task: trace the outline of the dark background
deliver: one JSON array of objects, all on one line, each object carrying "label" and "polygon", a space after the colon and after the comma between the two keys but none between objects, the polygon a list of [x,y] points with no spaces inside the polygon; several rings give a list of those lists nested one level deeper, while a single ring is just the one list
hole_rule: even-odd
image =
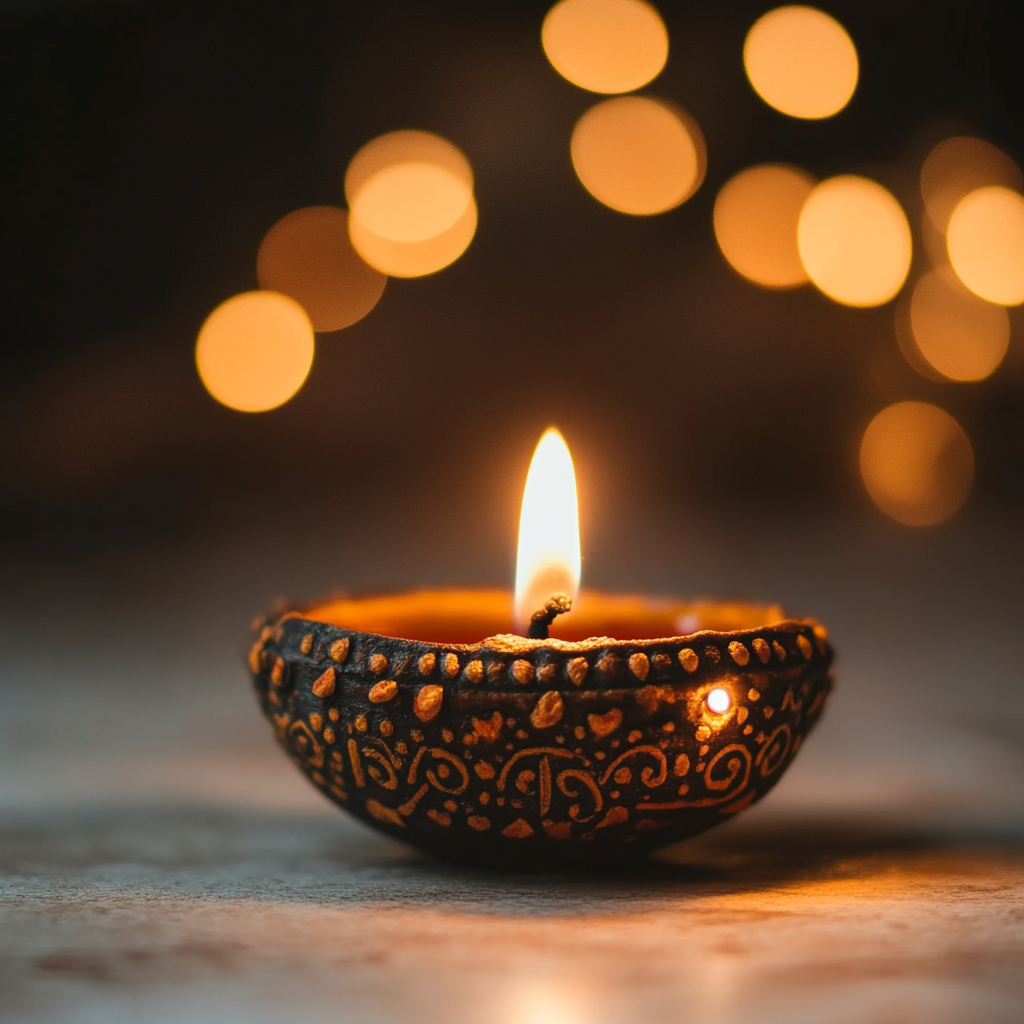
[{"label": "dark background", "polygon": [[[898,355],[891,304],[871,311],[839,307],[808,287],[784,294],[761,291],[733,274],[715,247],[710,212],[718,188],[739,169],[763,161],[792,161],[819,175],[866,172],[893,188],[916,225],[921,214],[915,174],[929,146],[951,132],[975,132],[1024,159],[1024,6],[973,2],[830,3],[858,45],[862,78],[849,108],[823,123],[787,119],[756,98],[741,69],[742,38],[765,3],[662,3],[671,41],[669,64],[647,91],[668,96],[694,114],[708,139],[708,178],[693,200],[658,218],[629,218],[598,205],[575,180],[567,150],[572,125],[598,97],[564,82],[547,63],[538,41],[546,2],[207,2],[5,3],[2,8],[4,160],[0,192],[5,250],[0,418],[0,522],[7,545],[51,553],[131,538],[212,537],[258,522],[276,531],[345,524],[353,531],[386,520],[396,530],[495,551],[494,570],[506,571],[526,465],[538,435],[551,422],[565,431],[579,468],[585,532],[597,545],[635,515],[881,516],[864,495],[855,459],[860,433],[883,404],[908,397],[938,402],[960,419],[975,446],[978,470],[966,517],[994,509],[1015,515],[1024,496],[1024,332],[1018,315],[1007,361],[991,380],[976,385],[934,384],[915,376]],[[271,223],[297,206],[342,202],[347,160],[370,137],[405,126],[437,131],[464,149],[475,168],[481,227],[465,257],[434,277],[391,281],[377,310],[348,331],[320,336],[314,368],[300,395],[279,410],[256,416],[226,410],[206,395],[194,371],[193,340],[208,311],[233,293],[255,287],[255,250]]]}]

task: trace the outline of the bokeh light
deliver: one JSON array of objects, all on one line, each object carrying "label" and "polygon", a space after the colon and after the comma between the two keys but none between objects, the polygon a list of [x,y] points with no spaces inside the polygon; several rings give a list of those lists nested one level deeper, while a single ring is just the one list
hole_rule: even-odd
[{"label": "bokeh light", "polygon": [[799,217],[797,235],[800,258],[812,282],[829,297],[843,304],[860,307],[878,306],[892,299],[900,290],[909,270],[912,252],[911,231],[902,207],[890,192],[873,180],[853,175],[842,175],[822,181],[809,194]]},{"label": "bokeh light", "polygon": [[751,84],[760,97],[772,107],[789,116],[805,119],[819,119],[833,116],[847,105],[857,86],[859,71],[857,51],[848,33],[838,21],[818,9],[795,5],[777,8],[760,17],[748,31],[743,50],[744,65]]},{"label": "bokeh light", "polygon": [[932,525],[948,519],[965,501],[973,480],[974,458],[970,441],[955,419],[939,407],[924,402],[906,401],[888,406],[875,416],[864,433],[860,449],[860,463],[863,480],[872,499],[889,516],[905,525],[918,526]]},{"label": "bokeh light", "polygon": [[610,208],[632,215],[651,215],[664,212],[681,204],[700,187],[706,167],[706,153],[702,132],[689,115],[665,102],[645,97],[619,97],[596,104],[579,119],[571,138],[571,158],[580,181],[595,198]]},{"label": "bokeh light", "polygon": [[[904,289],[895,305],[894,312],[894,328],[899,350],[908,365],[918,374],[927,380],[939,383],[949,383],[950,379],[933,367],[923,355],[918,347],[911,324],[911,307],[914,289]],[[889,354],[882,355],[883,349],[876,349],[872,366],[872,373],[883,394],[894,398],[903,393],[904,387],[902,380],[897,383],[892,375],[892,363],[885,368],[880,361]],[[946,264],[946,273],[953,274]]]},{"label": "bokeh light", "polygon": [[920,178],[920,188],[928,218],[936,229],[944,236],[954,207],[969,193],[985,186],[1000,185],[1018,190],[1024,190],[1024,176],[1013,161],[997,147],[981,139],[968,136],[957,136],[945,140],[934,147],[923,163]]},{"label": "bokeh light", "polygon": [[716,238],[723,254],[733,268],[746,278],[762,286],[776,288],[794,287],[809,280],[797,247],[797,226],[801,210],[815,183],[811,176],[798,168],[785,165],[767,164],[749,168],[737,174],[722,187],[715,201],[713,219]]},{"label": "bokeh light", "polygon": [[399,164],[381,171],[366,184],[358,195],[355,216],[373,233],[391,241],[416,242],[435,237],[450,228],[464,212],[472,196],[460,181],[443,168],[423,162]]},{"label": "bokeh light", "polygon": [[933,369],[947,379],[965,382],[984,379],[996,370],[1005,356],[1010,338],[1010,320],[1005,308],[982,300],[962,286],[947,269],[932,271],[922,276],[914,287],[910,307],[910,320],[913,338],[917,351]]},{"label": "bokeh light", "polygon": [[951,214],[947,230],[947,249],[951,265],[962,282],[972,291],[983,299],[1003,305],[1017,305],[1024,302],[1024,195],[1002,186],[989,186],[972,191],[958,203]]},{"label": "bokeh light", "polygon": [[352,217],[349,222],[350,237],[354,248],[367,263],[381,272],[394,277],[415,278],[436,272],[451,264],[463,254],[474,237],[478,218],[475,200],[471,197],[469,204],[457,222],[440,235],[418,242],[391,241],[374,234]]},{"label": "bokeh light", "polygon": [[366,316],[375,306],[383,293],[387,279],[385,275],[370,266],[355,252],[349,237],[347,211],[333,206],[314,206],[293,211],[277,222],[266,234],[257,254],[257,275],[261,288],[289,295],[303,306],[316,332],[330,332],[349,326]]},{"label": "bokeh light", "polygon": [[463,215],[473,196],[473,174],[468,160],[453,144],[431,133],[410,130],[389,133],[372,140],[360,149],[349,164],[345,179],[345,192],[351,216],[370,232],[389,241],[416,242],[435,237],[450,229]]},{"label": "bokeh light", "polygon": [[232,409],[247,412],[261,412],[280,406],[294,396],[306,379],[312,364],[314,349],[313,327],[301,305],[289,296],[269,291],[254,291],[237,295],[223,302],[208,316],[199,333],[196,348],[196,363],[202,383],[216,400]]},{"label": "bokeh light", "polygon": [[551,8],[544,20],[541,35],[543,49],[554,69],[573,84],[593,92],[614,94],[633,91],[647,84],[659,74],[666,63],[668,52],[668,33],[658,11],[642,0],[562,0]]}]

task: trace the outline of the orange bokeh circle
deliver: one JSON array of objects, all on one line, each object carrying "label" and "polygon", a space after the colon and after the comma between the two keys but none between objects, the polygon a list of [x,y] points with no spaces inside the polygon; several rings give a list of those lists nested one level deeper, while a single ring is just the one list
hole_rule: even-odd
[{"label": "orange bokeh circle", "polygon": [[947,519],[959,509],[969,493],[974,474],[974,455],[969,439],[957,421],[941,408],[924,402],[904,401],[888,406],[874,417],[863,436],[860,448],[860,464],[863,481],[873,501],[889,516],[905,525],[918,526],[934,525]]},{"label": "orange bokeh circle", "polygon": [[815,8],[798,5],[791,5],[774,9],[761,16],[750,29],[743,47],[744,65],[751,85],[765,102],[782,113],[801,119],[821,119],[835,115],[847,105],[857,86],[859,71],[857,51],[846,29],[831,16]]},{"label": "orange bokeh circle", "polygon": [[780,164],[766,164],[749,168],[736,174],[720,190],[715,202],[713,220],[716,239],[723,254],[734,269],[748,279],[764,287],[789,288],[805,283],[809,279],[800,258],[797,241],[797,227],[802,208],[815,183],[810,175],[798,168]]},{"label": "orange bokeh circle", "polygon": [[628,96],[603,101],[590,108],[578,121],[572,135],[570,149],[573,166],[582,184],[601,203],[620,212],[640,216],[659,214],[680,205],[700,187],[706,168],[706,152],[702,133],[694,120],[686,113],[667,102],[646,97]]},{"label": "orange bokeh circle", "polygon": [[841,175],[823,181],[812,190],[804,204],[798,222],[798,244],[801,260],[811,281],[824,293],[839,303],[859,307],[877,306],[889,301],[899,292],[909,271],[912,253],[912,238],[906,215],[896,198],[877,182],[855,175]]},{"label": "orange bokeh circle", "polygon": [[387,280],[386,276],[366,263],[353,248],[349,236],[347,211],[333,206],[315,206],[295,210],[279,220],[267,233],[260,246],[257,257],[257,274],[261,288],[286,294],[301,303],[316,332],[336,331],[356,323],[373,309],[383,293]]},{"label": "orange bokeh circle", "polygon": [[286,295],[269,291],[252,291],[237,295],[220,304],[207,318],[199,332],[195,354],[198,372],[205,387],[216,400],[228,407],[243,412],[263,412],[284,404],[301,388],[311,368],[314,351],[314,330],[302,306]]},{"label": "orange bokeh circle", "polygon": [[550,9],[543,22],[541,36],[543,49],[553,67],[567,80],[580,87],[594,92],[611,94],[629,92],[646,85],[660,73],[666,63],[669,43],[667,30],[657,10],[643,0],[562,0]]}]

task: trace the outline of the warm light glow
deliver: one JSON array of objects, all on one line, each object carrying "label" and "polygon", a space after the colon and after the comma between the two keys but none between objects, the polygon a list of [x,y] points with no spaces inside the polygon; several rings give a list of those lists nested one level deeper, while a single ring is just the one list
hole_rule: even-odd
[{"label": "warm light glow", "polygon": [[438,136],[423,131],[398,131],[381,136],[364,145],[351,161],[345,176],[345,191],[352,217],[370,232],[385,240],[408,243],[425,241],[446,232],[462,218],[473,197],[473,174],[468,160],[455,146]]},{"label": "warm light glow", "polygon": [[[507,589],[424,590],[366,597],[337,597],[308,612],[308,618],[354,630],[421,641],[436,645],[473,644],[482,638],[508,632],[513,618],[513,594]],[[687,602],[634,593],[610,594],[581,588],[572,612],[556,618],[551,634],[565,641],[579,641],[603,636],[651,639],[679,636],[698,629],[725,632],[754,629],[785,618],[782,606],[710,601]]]},{"label": "warm light glow", "polygon": [[923,163],[920,178],[921,193],[929,219],[940,234],[945,234],[952,211],[961,200],[972,191],[986,186],[999,185],[1019,190],[1024,189],[1024,176],[1014,162],[998,148],[982,139],[966,136],[959,136],[944,140],[933,149]]},{"label": "warm light glow", "polygon": [[[948,382],[949,378],[937,371],[922,354],[915,339],[911,322],[912,291],[904,290],[894,310],[894,327],[899,350],[910,367],[917,373],[927,380],[943,383]],[[875,380],[884,391],[889,387],[888,377],[884,382],[880,376]],[[872,371],[891,373],[891,366],[881,371],[877,362]],[[953,273],[947,266],[948,274]]]},{"label": "warm light glow", "polygon": [[731,699],[729,694],[724,688],[714,688],[707,695],[706,702],[709,710],[716,714],[723,714],[728,711],[731,705]]},{"label": "warm light glow", "polygon": [[810,279],[826,295],[843,304],[860,307],[877,306],[890,300],[900,291],[909,270],[912,252],[911,231],[902,207],[890,192],[872,180],[854,175],[844,175],[825,180],[811,191],[800,214],[797,235],[800,257]]},{"label": "warm light glow", "polygon": [[566,593],[575,600],[578,594],[581,566],[578,508],[574,467],[566,442],[557,429],[551,427],[541,438],[534,453],[524,490],[518,540],[514,612],[516,628],[524,634],[533,613],[541,609],[553,593]]},{"label": "warm light glow", "polygon": [[225,301],[208,316],[199,333],[196,349],[197,368],[204,385],[215,399],[230,408],[246,412],[261,412],[280,406],[291,398],[303,384],[311,367],[314,349],[313,328],[303,308],[292,298],[272,291],[255,291],[237,295]]},{"label": "warm light glow", "polygon": [[451,264],[465,252],[473,238],[477,227],[477,207],[473,198],[457,222],[440,235],[420,242],[395,242],[375,235],[354,218],[349,221],[350,238],[353,246],[362,258],[374,268],[393,277],[414,278],[434,273]]},{"label": "warm light glow", "polygon": [[420,162],[398,164],[380,171],[359,192],[355,209],[357,217],[368,230],[390,241],[417,242],[433,238],[447,230],[460,218],[471,200],[471,193],[462,182],[445,169],[429,163]]},{"label": "warm light glow", "polygon": [[706,165],[706,154],[702,132],[689,115],[665,102],[643,97],[622,97],[598,103],[580,118],[572,134],[571,151],[572,162],[582,184],[600,202],[620,212],[636,215],[651,215],[664,212],[682,203],[698,189],[703,179]]},{"label": "warm light glow", "polygon": [[544,970],[535,969],[515,974],[508,979],[506,992],[500,992],[500,998],[492,1000],[495,1011],[482,1015],[487,1024],[586,1024],[596,1020],[593,1003],[597,994],[594,979],[575,979],[563,970],[550,977]]},{"label": "warm light glow", "polygon": [[971,192],[958,203],[950,217],[947,232],[947,249],[951,265],[963,283],[978,296],[991,302],[1009,306],[1024,303],[1024,195],[1002,186],[989,186]]},{"label": "warm light glow", "polygon": [[814,185],[814,178],[798,168],[785,165],[765,164],[741,171],[723,186],[716,199],[713,217],[715,235],[722,253],[734,269],[749,280],[766,287],[779,288],[793,287],[808,280],[797,246],[797,226],[801,210]]},{"label": "warm light glow", "polygon": [[861,443],[860,462],[863,479],[870,496],[885,513],[905,525],[920,526],[936,524],[950,517],[964,503],[973,480],[974,458],[970,441],[956,420],[942,409],[927,403],[908,401],[894,404],[881,411],[868,426]]},{"label": "warm light glow", "polygon": [[477,210],[473,194],[473,172],[468,160],[455,146],[436,135],[420,131],[397,131],[378,137],[363,147],[350,162],[345,179],[345,191],[350,207],[349,236],[355,251],[372,267],[384,274],[399,277],[418,277],[438,271],[460,257],[473,239],[477,224]]},{"label": "warm light glow", "polygon": [[913,337],[918,353],[935,370],[947,379],[958,381],[976,381],[988,377],[1000,364],[1007,350],[1010,338],[1010,320],[1005,308],[982,300],[963,287],[946,268],[925,274],[915,285],[910,306],[910,319]]},{"label": "warm light glow", "polygon": [[556,71],[573,84],[597,93],[624,93],[640,88],[658,76],[666,63],[668,51],[668,33],[658,11],[642,0],[561,0],[548,13],[543,23],[541,35],[544,51]]},{"label": "warm light glow", "polygon": [[753,88],[764,101],[784,114],[803,119],[819,119],[833,116],[847,105],[857,86],[859,71],[857,51],[849,35],[840,23],[820,10],[803,6],[784,6],[768,12],[756,21],[747,35],[743,52],[745,69]]},{"label": "warm light glow", "polygon": [[349,239],[347,211],[336,207],[316,206],[293,211],[277,222],[264,237],[257,256],[257,274],[261,288],[286,294],[302,304],[316,332],[330,332],[349,326],[366,316],[375,306],[383,293],[387,279],[385,275],[369,266],[355,251]]}]

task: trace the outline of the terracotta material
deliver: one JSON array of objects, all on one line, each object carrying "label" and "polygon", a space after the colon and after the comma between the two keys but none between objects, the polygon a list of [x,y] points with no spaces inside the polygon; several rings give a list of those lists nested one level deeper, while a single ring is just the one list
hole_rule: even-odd
[{"label": "terracotta material", "polygon": [[[261,624],[248,660],[263,711],[292,760],[330,799],[383,832],[445,857],[487,863],[544,864],[616,861],[704,831],[758,801],[777,782],[820,715],[831,686],[832,653],[824,627],[812,621],[766,621],[759,627],[643,639],[534,640],[501,633],[474,644],[403,639],[323,621],[341,611],[361,621],[360,602],[341,601],[317,609],[291,610]],[[701,606],[701,622],[755,620],[775,610],[742,605]],[[422,594],[368,599],[364,607],[389,610],[393,622],[423,599]],[[492,600],[494,592],[448,592],[450,606]],[[592,594],[590,606],[614,609],[627,599]],[[666,604],[658,604],[641,635],[662,623]],[[685,621],[687,605],[672,606],[675,621]]]}]

